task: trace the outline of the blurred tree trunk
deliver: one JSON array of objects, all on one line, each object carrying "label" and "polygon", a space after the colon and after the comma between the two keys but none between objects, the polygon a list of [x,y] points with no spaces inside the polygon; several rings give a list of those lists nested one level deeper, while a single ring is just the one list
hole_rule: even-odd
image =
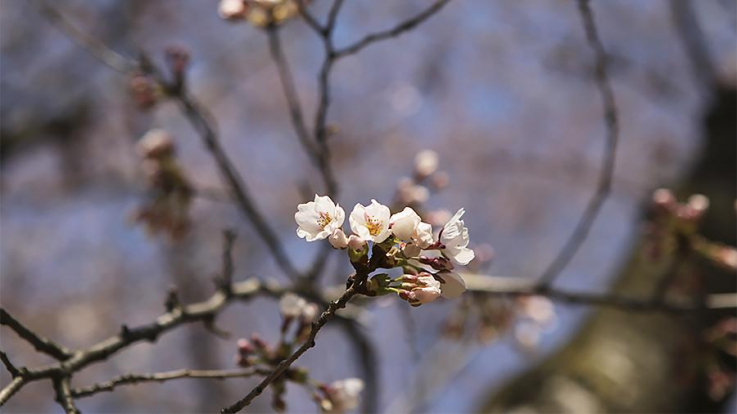
[{"label": "blurred tree trunk", "polygon": [[[539,364],[511,381],[483,405],[482,412],[534,413],[539,412],[590,413],[603,412],[715,412],[721,408],[708,398],[704,377],[698,374],[697,341],[700,331],[721,317],[733,315],[732,310],[720,315],[678,317],[671,315],[626,312],[614,309],[600,309],[595,312],[568,344]],[[711,199],[711,206],[702,224],[702,234],[712,240],[735,245],[735,202],[737,189],[735,163],[737,133],[735,129],[736,91],[732,88],[718,87],[704,117],[703,151],[690,172],[675,186],[677,195],[682,198],[694,193],[705,194]],[[650,298],[659,281],[669,272],[671,258],[657,263],[640,253],[645,239],[639,234],[628,259],[616,278],[612,291],[632,296]],[[703,278],[708,292],[734,292],[734,276],[699,261],[696,270]]]}]

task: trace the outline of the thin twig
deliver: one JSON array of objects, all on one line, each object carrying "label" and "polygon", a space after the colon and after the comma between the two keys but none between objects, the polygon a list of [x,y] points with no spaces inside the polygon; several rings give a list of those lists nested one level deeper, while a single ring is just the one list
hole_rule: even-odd
[{"label": "thin twig", "polygon": [[402,22],[390,29],[370,34],[348,46],[335,51],[338,58],[354,54],[366,47],[374,43],[391,38],[396,37],[411,30],[422,23],[441,10],[451,0],[436,0],[432,5],[415,16]]},{"label": "thin twig", "polygon": [[576,226],[561,250],[543,273],[539,280],[539,284],[543,289],[548,288],[553,281],[568,264],[586,239],[599,213],[611,190],[616,158],[616,151],[619,135],[618,111],[607,71],[607,56],[599,36],[593,15],[589,5],[589,0],[578,0],[579,10],[589,45],[595,53],[596,59],[595,75],[596,83],[600,93],[604,110],[604,118],[606,126],[606,140],[602,163],[602,167],[595,193],[588,203]]},{"label": "thin twig", "polygon": [[22,338],[32,345],[39,352],[49,355],[58,360],[65,360],[71,356],[71,351],[52,341],[36,334],[29,329],[23,324],[10,315],[5,309],[0,308],[0,325],[6,325],[14,331]]},{"label": "thin twig", "polygon": [[317,162],[316,152],[311,140],[310,135],[305,124],[303,113],[298,94],[295,86],[293,77],[281,43],[279,29],[276,25],[266,30],[269,42],[269,49],[273,60],[276,66],[288,106],[292,124],[298,138],[309,158],[314,161]]},{"label": "thin twig", "polygon": [[223,239],[224,245],[223,249],[222,266],[221,274],[218,279],[218,287],[228,295],[231,294],[230,290],[232,286],[232,282],[234,270],[233,257],[232,253],[233,247],[236,237],[235,231],[229,229],[223,231]]},{"label": "thin twig", "polygon": [[17,378],[20,374],[20,372],[9,359],[6,353],[2,351],[0,351],[0,360],[6,368],[11,375],[12,378]]},{"label": "thin twig", "polygon": [[91,396],[100,392],[109,392],[114,390],[117,386],[126,385],[134,385],[142,383],[157,382],[161,383],[172,380],[188,378],[212,379],[243,378],[259,375],[266,375],[271,371],[261,368],[248,368],[244,369],[216,370],[194,370],[184,369],[172,371],[149,374],[127,374],[114,378],[109,381],[95,384],[87,387],[77,388],[71,390],[71,395],[75,398],[82,398]]},{"label": "thin twig", "polygon": [[130,73],[138,66],[134,60],[126,57],[113,50],[95,38],[80,30],[61,13],[57,10],[49,5],[46,0],[37,0],[37,4],[41,14],[49,20],[53,24],[79,44],[86,50],[108,66],[117,71],[123,73]]},{"label": "thin twig", "polygon": [[242,212],[251,223],[260,237],[269,249],[277,264],[287,276],[293,279],[299,278],[299,273],[292,264],[290,259],[274,231],[268,224],[262,213],[256,207],[244,181],[237,171],[221,145],[213,125],[212,118],[197,102],[184,91],[179,91],[175,96],[181,105],[186,117],[198,132],[207,149],[212,155],[221,173],[233,192],[236,201]]},{"label": "thin twig", "polygon": [[362,280],[357,280],[352,286],[348,288],[338,300],[331,302],[327,309],[321,314],[317,321],[313,323],[312,328],[308,337],[300,347],[286,359],[280,362],[269,375],[265,378],[243,398],[235,403],[222,409],[220,413],[234,413],[238,412],[247,406],[300,357],[311,348],[315,346],[315,339],[317,334],[321,329],[335,314],[338,310],[343,308],[351,298],[357,294],[356,286],[365,281],[367,275],[364,275]]},{"label": "thin twig", "polygon": [[467,283],[468,291],[492,295],[509,296],[543,296],[556,301],[577,305],[598,306],[617,308],[627,312],[658,312],[678,314],[683,314],[693,312],[706,312],[733,307],[737,309],[737,302],[734,298],[722,297],[713,299],[710,294],[703,303],[695,303],[688,301],[654,301],[650,298],[641,298],[626,296],[614,293],[601,294],[597,293],[575,292],[557,288],[542,288],[531,278],[489,276],[463,273],[462,276]]}]

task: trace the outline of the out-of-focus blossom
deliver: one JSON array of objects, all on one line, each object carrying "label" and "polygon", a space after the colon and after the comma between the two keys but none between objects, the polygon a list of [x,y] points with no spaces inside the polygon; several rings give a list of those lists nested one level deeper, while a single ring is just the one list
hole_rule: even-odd
[{"label": "out-of-focus blossom", "polygon": [[[224,19],[231,21],[245,20],[257,27],[263,27],[276,24],[280,24],[296,16],[299,12],[299,7],[298,0],[221,0],[219,7],[219,15]],[[302,0],[306,4],[310,2],[307,0]]]},{"label": "out-of-focus blossom", "polygon": [[356,204],[350,216],[349,220],[352,231],[365,240],[372,240],[373,242],[380,243],[386,240],[391,234],[389,227],[391,213],[388,207],[381,204],[374,199],[369,206],[364,206],[360,204]]},{"label": "out-of-focus blossom", "polygon": [[467,247],[469,243],[469,234],[464,222],[461,218],[464,215],[465,211],[462,207],[445,225],[441,233],[440,242],[444,245],[443,254],[450,258],[454,262],[461,265],[467,265],[475,256],[474,252]]},{"label": "out-of-focus blossom", "polygon": [[295,294],[290,292],[283,295],[279,303],[280,311],[285,318],[295,318],[299,317],[302,313],[307,303],[304,299]]},{"label": "out-of-focus blossom", "polygon": [[324,387],[323,392],[325,393],[326,399],[322,401],[321,408],[324,413],[333,413],[337,414],[352,410],[358,406],[360,395],[364,388],[364,383],[361,379],[355,378],[350,378],[342,380],[336,381]]},{"label": "out-of-focus blossom", "polygon": [[298,224],[297,235],[301,238],[305,238],[308,242],[325,239],[342,226],[345,218],[345,212],[340,206],[336,204],[327,196],[321,196],[315,195],[314,201],[298,205],[298,210],[295,214],[295,220]]},{"label": "out-of-focus blossom", "polygon": [[435,151],[431,150],[423,150],[418,153],[415,157],[415,161],[414,165],[415,169],[415,173],[420,177],[426,177],[431,175],[437,170],[439,163],[439,159],[438,155]]}]

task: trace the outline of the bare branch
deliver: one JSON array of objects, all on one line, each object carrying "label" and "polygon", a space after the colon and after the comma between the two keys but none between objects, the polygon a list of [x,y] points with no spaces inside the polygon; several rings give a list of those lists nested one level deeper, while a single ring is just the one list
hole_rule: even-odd
[{"label": "bare branch", "polygon": [[606,142],[602,162],[602,167],[595,193],[588,203],[574,230],[558,254],[543,273],[539,280],[540,287],[547,288],[568,264],[588,236],[590,230],[610,192],[614,173],[617,145],[619,138],[618,110],[607,72],[607,55],[601,42],[592,12],[589,6],[589,0],[578,0],[579,10],[588,41],[596,56],[596,66],[595,71],[596,83],[600,93],[604,109],[604,118],[606,126]]},{"label": "bare branch", "polygon": [[31,331],[24,325],[9,314],[4,308],[0,308],[0,325],[3,325],[7,326],[17,333],[20,337],[30,343],[37,351],[49,355],[58,360],[66,360],[71,356],[71,352],[67,349],[46,338],[40,336]]},{"label": "bare branch", "polygon": [[233,278],[234,268],[232,252],[234,243],[236,238],[236,233],[232,230],[223,230],[223,236],[224,244],[223,248],[222,269],[221,273],[217,279],[218,288],[225,292],[228,296],[231,292],[232,282]]},{"label": "bare branch", "polygon": [[268,224],[261,212],[256,207],[248,191],[244,181],[237,171],[222,147],[211,121],[212,117],[191,97],[182,90],[174,96],[180,103],[186,117],[198,132],[206,147],[213,157],[220,170],[221,174],[233,191],[237,203],[243,213],[251,223],[274,257],[277,265],[292,279],[299,277],[299,273],[294,267],[274,231]]},{"label": "bare branch", "polygon": [[302,109],[289,65],[284,53],[281,42],[278,27],[274,26],[266,30],[269,42],[269,49],[273,60],[277,68],[284,94],[288,104],[292,124],[299,140],[307,154],[313,162],[317,162],[316,151],[313,145],[305,123]]},{"label": "bare branch", "polygon": [[9,384],[0,391],[0,406],[2,406],[16,393],[29,381],[25,377],[19,376],[13,379]]},{"label": "bare branch", "polygon": [[57,10],[49,5],[46,0],[36,0],[40,13],[81,46],[90,53],[108,66],[117,71],[123,73],[129,73],[138,66],[135,60],[126,57],[113,50],[103,43],[91,36],[78,29],[62,14]]},{"label": "bare branch", "polygon": [[732,307],[737,308],[737,302],[734,295],[708,295],[704,304],[687,301],[654,301],[650,298],[635,298],[612,293],[606,294],[575,292],[553,288],[542,288],[532,278],[489,276],[465,273],[461,275],[467,283],[468,291],[493,295],[510,296],[520,296],[537,295],[544,296],[557,301],[571,304],[582,305],[611,307],[630,312],[659,312],[679,314],[710,311]]},{"label": "bare branch", "polygon": [[432,5],[417,15],[400,23],[391,29],[370,34],[351,45],[335,51],[337,57],[342,57],[353,54],[374,43],[391,38],[396,37],[412,29],[421,24],[443,8],[451,0],[436,0]]},{"label": "bare branch", "polygon": [[20,372],[9,359],[6,353],[2,351],[0,351],[0,360],[6,368],[11,375],[12,378],[17,378],[20,374]]},{"label": "bare branch", "polygon": [[222,409],[220,413],[234,413],[238,412],[247,406],[300,357],[311,348],[315,346],[315,339],[317,334],[320,330],[328,321],[334,317],[336,312],[344,307],[350,299],[354,297],[358,292],[355,288],[364,282],[368,274],[364,274],[361,280],[356,280],[343,294],[339,299],[330,303],[328,307],[313,324],[309,336],[299,348],[286,359],[280,362],[268,376],[257,386],[243,398],[232,405]]},{"label": "bare branch", "polygon": [[248,368],[246,369],[216,370],[190,370],[186,369],[150,374],[130,374],[122,375],[106,382],[95,384],[87,387],[71,389],[71,395],[75,398],[82,398],[91,396],[100,392],[109,392],[122,385],[134,385],[142,383],[159,382],[159,383],[178,379],[191,378],[214,379],[222,380],[229,378],[244,378],[259,375],[267,375],[270,371],[266,369],[254,368]]},{"label": "bare branch", "polygon": [[70,381],[69,377],[63,377],[59,378],[55,378],[53,382],[56,395],[56,400],[61,406],[67,414],[76,414],[80,413],[79,409],[75,406],[70,387]]}]

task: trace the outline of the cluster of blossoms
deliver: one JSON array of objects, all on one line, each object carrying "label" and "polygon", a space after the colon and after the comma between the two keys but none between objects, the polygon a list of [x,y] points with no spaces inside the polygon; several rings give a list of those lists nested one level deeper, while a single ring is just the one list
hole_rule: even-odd
[{"label": "cluster of blossoms", "polygon": [[[240,21],[246,21],[258,27],[263,27],[280,24],[296,16],[299,12],[299,7],[298,0],[221,0],[219,6],[218,10],[220,17],[226,20],[235,22]],[[309,1],[304,1],[305,5]]]},{"label": "cluster of blossoms", "polygon": [[[345,211],[328,197],[316,195],[313,201],[299,205],[295,218],[298,225],[297,235],[310,242],[327,239],[335,249],[347,249],[352,263],[368,262],[369,250],[385,255],[381,261],[381,268],[401,268],[405,272],[402,276],[392,279],[386,274],[375,275],[368,285],[371,294],[379,295],[395,293],[415,307],[441,297],[454,298],[460,296],[466,289],[465,283],[459,275],[452,272],[454,265],[467,265],[475,256],[473,250],[469,249],[469,234],[462,217],[465,211],[461,208],[443,227],[436,238],[430,224],[422,221],[421,217],[410,207],[392,215],[389,208],[373,199],[368,206],[356,203],[349,217],[349,223],[353,234],[347,237],[342,228],[345,218]],[[373,245],[374,249],[369,249],[369,243]]]},{"label": "cluster of blossoms", "polygon": [[193,192],[188,180],[182,171],[176,158],[174,142],[167,132],[159,129],[153,129],[145,134],[139,141],[136,147],[139,154],[143,159],[142,167],[145,175],[149,191],[149,195],[144,205],[137,209],[132,217],[134,221],[145,223],[148,233],[155,234],[165,231],[174,239],[183,237],[190,227],[189,208],[192,200]]},{"label": "cluster of blossoms", "polygon": [[[286,293],[280,300],[279,304],[282,317],[281,335],[278,344],[272,345],[255,333],[248,339],[239,339],[237,345],[236,363],[243,368],[263,368],[265,372],[269,372],[292,353],[294,347],[307,339],[312,324],[319,315],[319,310],[316,304],[309,302],[294,293]],[[278,412],[284,412],[286,408],[286,383],[290,382],[306,389],[323,413],[343,413],[357,407],[360,395],[364,385],[362,380],[353,377],[328,384],[311,379],[309,371],[302,367],[289,367],[272,385],[272,407]]]}]

